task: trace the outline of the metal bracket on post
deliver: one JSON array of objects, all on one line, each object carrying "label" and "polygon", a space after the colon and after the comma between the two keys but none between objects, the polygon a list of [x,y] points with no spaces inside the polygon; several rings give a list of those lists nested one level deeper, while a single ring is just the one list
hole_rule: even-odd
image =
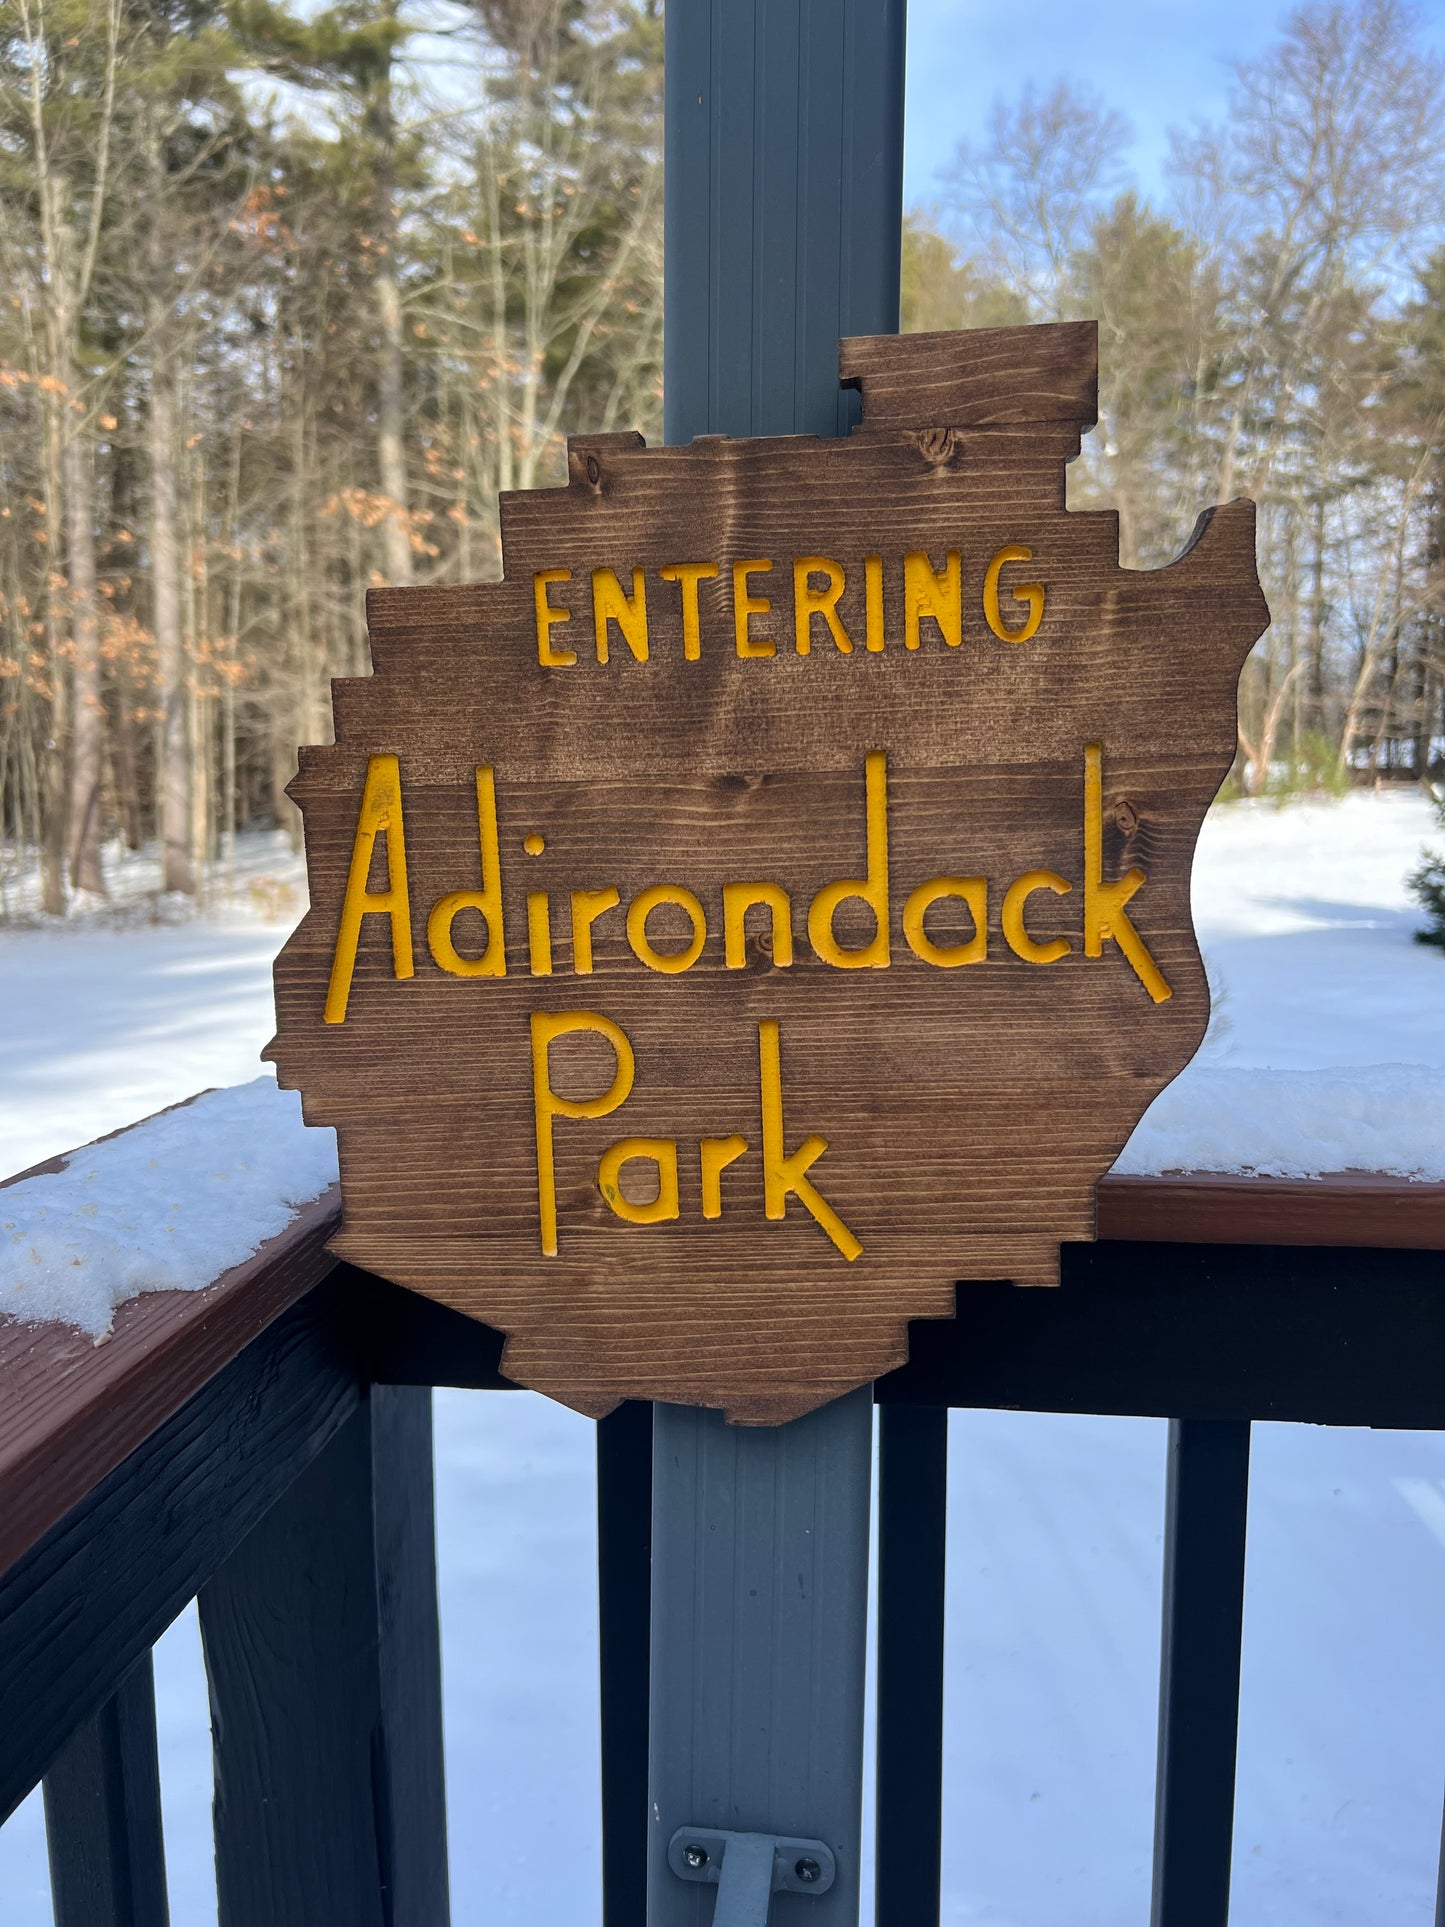
[{"label": "metal bracket on post", "polygon": [[832,1852],[823,1841],[755,1833],[684,1827],[672,1834],[668,1849],[668,1865],[681,1880],[718,1885],[712,1927],[768,1927],[772,1895],[781,1891],[821,1895],[832,1887],[837,1869]]}]

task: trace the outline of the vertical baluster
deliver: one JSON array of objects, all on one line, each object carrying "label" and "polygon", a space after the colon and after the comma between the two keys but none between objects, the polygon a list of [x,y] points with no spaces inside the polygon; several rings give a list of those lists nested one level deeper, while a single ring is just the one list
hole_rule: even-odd
[{"label": "vertical baluster", "polygon": [[168,1927],[152,1660],[148,1651],[97,1714],[76,1731],[44,1780],[44,1802],[55,1927]]},{"label": "vertical baluster", "polygon": [[879,1409],[876,1863],[875,1900],[877,1927],[937,1927],[940,1911],[942,1792],[944,1617],[948,1412],[942,1407],[884,1404]]},{"label": "vertical baluster", "polygon": [[597,1431],[597,1476],[604,1927],[639,1927],[646,1912],[648,1721],[652,1474],[652,1406],[642,1402],[628,1402],[600,1422]]},{"label": "vertical baluster", "polygon": [[1156,1799],[1152,1927],[1224,1927],[1228,1920],[1236,1761],[1250,1438],[1248,1421],[1172,1420],[1169,1431],[1159,1741]]},{"label": "vertical baluster", "polygon": [[248,1537],[198,1598],[211,1697],[216,1772],[215,1825],[220,1927],[314,1927],[317,1922],[345,1922],[347,1927],[446,1927],[448,1902],[435,1566],[430,1388],[372,1386],[366,1403]]}]

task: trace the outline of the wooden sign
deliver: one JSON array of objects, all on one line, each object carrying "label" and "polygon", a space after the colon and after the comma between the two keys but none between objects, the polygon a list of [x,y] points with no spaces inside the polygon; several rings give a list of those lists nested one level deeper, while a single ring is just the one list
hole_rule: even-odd
[{"label": "wooden sign", "polygon": [[278,1035],[268,1054],[341,1146],[345,1258],[502,1329],[508,1375],[593,1415],[627,1396],[714,1405],[752,1423],[785,1420],[899,1364],[916,1317],[968,1316],[967,1280],[1055,1284],[1059,1242],[1093,1236],[1095,1188],[1144,1110],[1203,1039],[1209,998],[1190,916],[1189,874],[1198,828],[1234,754],[1236,678],[1268,615],[1256,577],[1252,504],[1210,510],[1180,560],[1152,574],[1120,568],[1115,514],[1065,512],[1064,469],[1096,411],[1096,330],[1088,323],[843,342],[842,379],[862,389],[863,422],[848,440],[707,438],[653,451],[629,433],[572,440],[567,487],[503,497],[504,581],[490,586],[374,591],[367,602],[375,675],[334,684],[335,746],[304,750],[292,792],[304,813],[312,908],[276,963]]}]

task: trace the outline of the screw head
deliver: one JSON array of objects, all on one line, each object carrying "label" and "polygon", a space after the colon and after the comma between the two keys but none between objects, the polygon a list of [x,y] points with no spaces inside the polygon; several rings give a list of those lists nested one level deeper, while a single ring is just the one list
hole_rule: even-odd
[{"label": "screw head", "polygon": [[796,1877],[800,1882],[810,1884],[820,1879],[822,1870],[818,1861],[810,1857],[803,1857],[796,1862],[794,1871]]},{"label": "screw head", "polygon": [[695,1870],[701,1869],[708,1864],[709,1856],[706,1850],[701,1846],[694,1843],[684,1847],[682,1857],[689,1868]]}]

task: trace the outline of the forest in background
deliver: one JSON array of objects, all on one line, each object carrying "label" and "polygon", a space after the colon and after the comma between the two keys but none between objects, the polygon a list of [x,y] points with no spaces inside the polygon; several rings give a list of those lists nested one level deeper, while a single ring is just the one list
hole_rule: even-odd
[{"label": "forest in background", "polygon": [[[661,0],[348,0],[323,10],[262,0],[0,0],[0,918],[20,877],[37,869],[47,913],[104,888],[102,843],[156,844],[166,891],[202,892],[240,828],[295,823],[284,793],[299,743],[326,739],[329,677],[365,672],[364,592],[371,584],[479,580],[498,573],[497,494],[560,479],[567,432],[660,427],[661,323]],[[1180,132],[1157,205],[1129,180],[1129,126],[1112,106],[1063,81],[1001,101],[904,229],[903,326],[920,330],[1096,315],[1101,325],[1101,416],[1070,476],[1070,505],[1116,509],[1125,564],[1154,567],[1180,552],[1201,507],[1245,493],[1260,502],[1260,565],[1275,618],[1242,682],[1237,788],[1247,793],[1445,774],[1445,81],[1413,10],[1395,0],[1315,1],[1287,17],[1265,57],[1237,67],[1224,119]]]}]

